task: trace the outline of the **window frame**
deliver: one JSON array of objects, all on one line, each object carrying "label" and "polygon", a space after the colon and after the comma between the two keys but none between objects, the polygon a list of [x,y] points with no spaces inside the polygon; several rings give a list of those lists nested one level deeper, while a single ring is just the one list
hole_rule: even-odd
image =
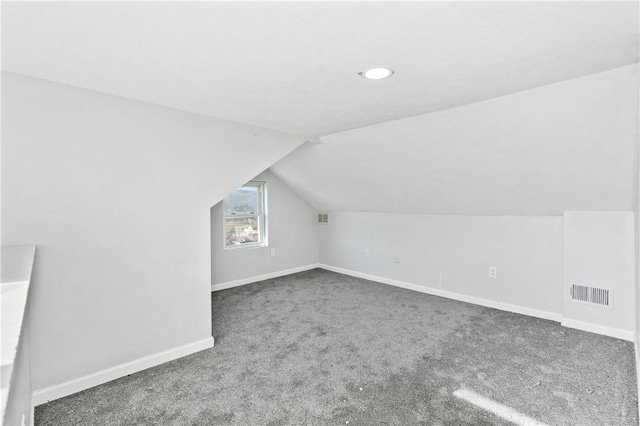
[{"label": "window frame", "polygon": [[[232,193],[239,190],[244,187],[256,187],[258,190],[258,212],[247,214],[227,214],[225,208],[225,200],[230,194],[222,201],[222,242],[224,250],[234,250],[256,248],[268,246],[268,232],[267,209],[267,183],[263,181],[250,181],[234,190]],[[256,217],[258,226],[259,238],[258,242],[239,244],[227,245],[227,219],[236,218],[251,218]]]}]

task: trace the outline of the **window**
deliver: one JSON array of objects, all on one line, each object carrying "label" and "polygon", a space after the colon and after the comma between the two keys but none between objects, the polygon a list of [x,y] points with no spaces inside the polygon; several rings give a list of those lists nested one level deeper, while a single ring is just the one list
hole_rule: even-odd
[{"label": "window", "polygon": [[267,246],[266,221],[266,188],[264,182],[250,182],[236,190],[226,197],[223,202],[224,228],[224,245],[225,249],[231,249],[243,247]]}]

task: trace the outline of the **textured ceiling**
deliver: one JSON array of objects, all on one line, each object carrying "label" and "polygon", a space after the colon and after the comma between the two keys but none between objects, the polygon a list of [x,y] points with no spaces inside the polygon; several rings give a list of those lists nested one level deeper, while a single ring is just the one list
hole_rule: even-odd
[{"label": "textured ceiling", "polygon": [[[638,2],[288,2],[63,2],[2,2],[2,66],[5,70],[202,114],[309,136],[321,136],[458,106],[628,65],[638,62]],[[377,64],[392,66],[397,73],[390,79],[373,83],[356,76],[359,71]]]}]

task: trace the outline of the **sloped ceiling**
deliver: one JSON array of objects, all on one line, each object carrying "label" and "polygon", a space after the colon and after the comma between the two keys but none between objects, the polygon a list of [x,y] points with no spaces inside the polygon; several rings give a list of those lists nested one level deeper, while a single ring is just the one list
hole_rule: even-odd
[{"label": "sloped ceiling", "polygon": [[638,114],[638,65],[627,67],[448,110],[376,125],[323,137],[325,143],[301,147],[272,167],[272,171],[319,210],[437,214],[518,215],[560,215],[565,210],[632,210],[633,206],[636,133]]},{"label": "sloped ceiling", "polygon": [[[441,110],[628,65],[638,61],[638,2],[326,2],[2,2],[2,66],[4,70],[211,116],[314,137]],[[377,82],[365,81],[356,74],[371,65],[389,65],[397,72],[392,79]]]},{"label": "sloped ceiling", "polygon": [[[303,146],[273,167],[274,172],[320,210],[450,214],[561,214],[563,210],[630,210],[633,197],[634,140],[637,123],[639,37],[638,2],[591,2],[2,2],[2,66],[5,70],[188,111],[325,140],[323,144]],[[372,65],[389,65],[397,71],[392,78],[378,82],[362,80],[357,73]]]}]

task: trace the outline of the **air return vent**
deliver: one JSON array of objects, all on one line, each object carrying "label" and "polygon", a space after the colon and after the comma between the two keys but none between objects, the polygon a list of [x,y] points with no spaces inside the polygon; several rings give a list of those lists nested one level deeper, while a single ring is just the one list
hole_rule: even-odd
[{"label": "air return vent", "polygon": [[573,284],[570,289],[570,297],[572,301],[592,305],[603,307],[612,308],[612,304],[613,300],[612,296],[613,291],[608,289]]},{"label": "air return vent", "polygon": [[329,220],[329,215],[326,213],[318,213],[317,215],[319,224],[328,224]]}]

